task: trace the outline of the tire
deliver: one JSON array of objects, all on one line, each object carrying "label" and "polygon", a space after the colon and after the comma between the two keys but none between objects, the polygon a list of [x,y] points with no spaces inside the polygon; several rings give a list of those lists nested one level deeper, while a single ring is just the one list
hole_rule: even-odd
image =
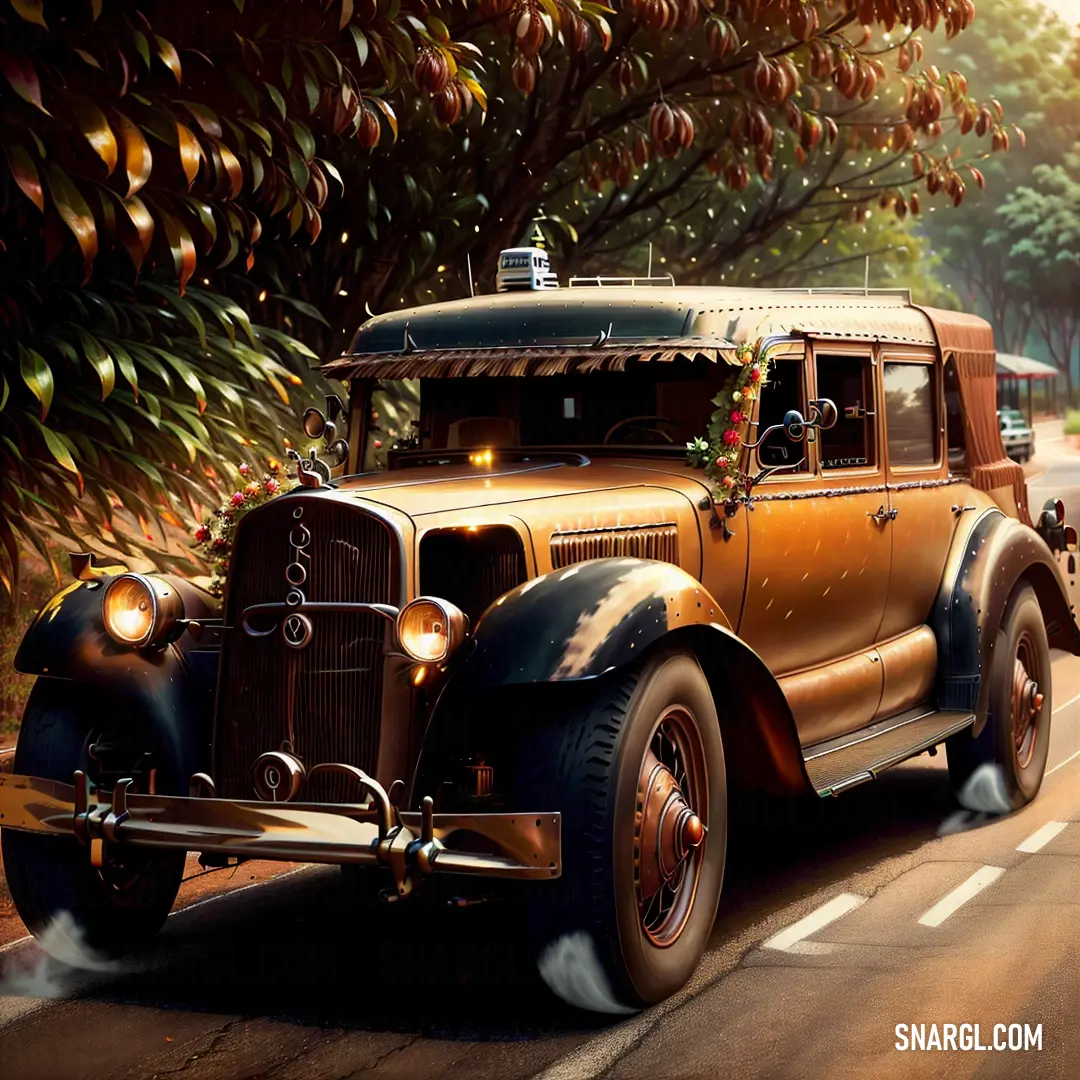
[{"label": "tire", "polygon": [[[1006,607],[996,640],[990,670],[989,710],[986,722],[978,738],[965,731],[947,740],[947,752],[950,781],[961,803],[971,809],[1002,813],[1022,808],[1036,797],[1042,782],[1048,751],[1052,710],[1051,658],[1041,609],[1032,586],[1024,583],[1015,589]],[[980,786],[972,777],[983,765],[995,766],[1000,780]]]},{"label": "tire", "polygon": [[[64,911],[72,917],[84,942],[93,950],[113,956],[138,949],[158,933],[172,907],[183,876],[186,852],[127,849],[99,871],[90,864],[88,849],[75,840],[4,829],[0,831],[4,869],[15,908],[29,931],[39,938]],[[76,769],[90,769],[89,740],[113,712],[104,698],[78,684],[45,678],[37,681],[31,693],[23,717],[14,760],[14,772],[71,783]],[[125,730],[139,730],[138,720],[125,713]]]},{"label": "tire", "polygon": [[[599,1012],[626,1013],[665,999],[682,987],[697,968],[712,929],[723,882],[727,832],[726,774],[720,729],[710,687],[695,658],[681,652],[659,653],[632,669],[582,683],[522,689],[510,710],[526,717],[518,747],[513,802],[523,811],[559,811],[562,815],[562,875],[554,881],[531,883],[527,893],[530,943],[542,978],[556,995],[573,1005]],[[642,843],[642,825],[670,802],[676,834],[688,821],[675,796],[662,804],[660,795],[641,812],[643,783],[651,792],[666,781],[655,765],[642,769],[650,749],[677,768],[683,764],[685,798],[708,827],[699,846],[688,850],[671,879],[682,888],[663,888],[644,900],[643,875],[658,862],[647,855],[661,844]],[[660,735],[661,722],[671,741]]]}]

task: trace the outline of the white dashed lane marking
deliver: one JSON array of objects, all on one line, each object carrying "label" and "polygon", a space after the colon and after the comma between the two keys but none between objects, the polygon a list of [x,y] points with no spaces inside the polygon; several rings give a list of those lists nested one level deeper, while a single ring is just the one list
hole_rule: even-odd
[{"label": "white dashed lane marking", "polygon": [[939,926],[962,906],[995,881],[1004,873],[1004,868],[986,865],[982,867],[928,910],[918,921],[922,925],[933,927]]},{"label": "white dashed lane marking", "polygon": [[1016,847],[1016,851],[1026,853],[1034,853],[1040,850],[1067,827],[1068,822],[1050,821],[1045,824]]},{"label": "white dashed lane marking", "polygon": [[783,951],[805,951],[792,948],[806,938],[865,903],[866,897],[848,893],[843,893],[831,900],[791,926],[764,942],[761,948]]}]

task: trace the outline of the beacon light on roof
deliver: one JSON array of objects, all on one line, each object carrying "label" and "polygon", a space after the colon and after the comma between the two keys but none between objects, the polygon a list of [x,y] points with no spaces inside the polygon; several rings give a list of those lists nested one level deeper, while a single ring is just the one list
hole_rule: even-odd
[{"label": "beacon light on roof", "polygon": [[500,254],[496,282],[497,292],[524,290],[543,290],[559,287],[557,276],[551,271],[548,253],[541,248],[533,247],[504,249]]}]

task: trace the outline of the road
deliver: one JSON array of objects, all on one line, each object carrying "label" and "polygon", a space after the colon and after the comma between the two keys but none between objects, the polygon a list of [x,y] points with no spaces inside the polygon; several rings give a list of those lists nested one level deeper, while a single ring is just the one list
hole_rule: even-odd
[{"label": "road", "polygon": [[[1080,660],[1061,654],[1053,660],[1054,715],[1047,778],[1035,803],[1004,819],[958,815],[946,782],[943,754],[919,757],[841,798],[787,807],[765,804],[734,823],[726,888],[708,953],[691,983],[671,1001],[622,1022],[575,1012],[551,1000],[536,980],[510,911],[496,906],[430,913],[403,905],[370,915],[353,909],[334,869],[306,868],[195,904],[173,915],[154,949],[132,966],[99,972],[67,967],[24,940],[0,951],[0,1066],[4,1076],[56,1080],[142,1080],[147,1077],[343,1080],[349,1077],[474,1080],[641,1078],[1067,1077],[1080,1059],[1080,934]],[[993,1045],[996,1024],[1041,1026],[1041,1051],[897,1050],[897,1024],[936,1026],[980,1024],[980,1043]],[[1057,494],[1080,510],[1080,460],[1046,429],[1030,482],[1032,507]]]}]

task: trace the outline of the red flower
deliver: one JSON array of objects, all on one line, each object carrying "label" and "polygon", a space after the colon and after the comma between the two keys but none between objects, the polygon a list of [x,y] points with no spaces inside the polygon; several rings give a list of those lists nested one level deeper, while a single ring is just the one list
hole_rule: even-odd
[{"label": "red flower", "polygon": [[228,547],[228,541],[220,537],[214,541],[214,546],[215,550],[222,551],[226,550]]},{"label": "red flower", "polygon": [[729,489],[734,487],[736,482],[734,478],[730,476],[725,476],[722,480],[722,484]]},{"label": "red flower", "polygon": [[207,542],[210,538],[211,533],[209,527],[205,524],[201,524],[195,531],[194,537],[196,542],[201,544]]},{"label": "red flower", "polygon": [[735,425],[741,424],[747,419],[747,415],[740,410],[736,409],[730,414],[730,422]]},{"label": "red flower", "polygon": [[383,445],[382,440],[376,439],[373,444],[376,450],[380,450]]},{"label": "red flower", "polygon": [[754,365],[750,370],[749,374],[750,382],[755,383],[761,379],[761,370],[759,365]]},{"label": "red flower", "polygon": [[279,489],[279,485],[277,481],[272,478],[265,481],[265,489],[267,494],[274,495]]},{"label": "red flower", "polygon": [[250,471],[250,466],[246,463],[241,463],[238,468],[238,470],[241,476],[247,476]]},{"label": "red flower", "polygon": [[728,463],[728,459],[724,456],[717,456],[715,463],[718,468],[723,468],[727,467]]},{"label": "red flower", "polygon": [[723,433],[722,439],[725,445],[730,446],[734,446],[740,442],[740,436],[738,431],[734,429],[729,429]]},{"label": "red flower", "polygon": [[232,494],[230,501],[234,507],[240,507],[243,503],[245,498],[244,493],[239,491]]},{"label": "red flower", "polygon": [[256,497],[260,492],[260,488],[257,482],[251,482],[244,488],[244,495],[247,497]]}]

